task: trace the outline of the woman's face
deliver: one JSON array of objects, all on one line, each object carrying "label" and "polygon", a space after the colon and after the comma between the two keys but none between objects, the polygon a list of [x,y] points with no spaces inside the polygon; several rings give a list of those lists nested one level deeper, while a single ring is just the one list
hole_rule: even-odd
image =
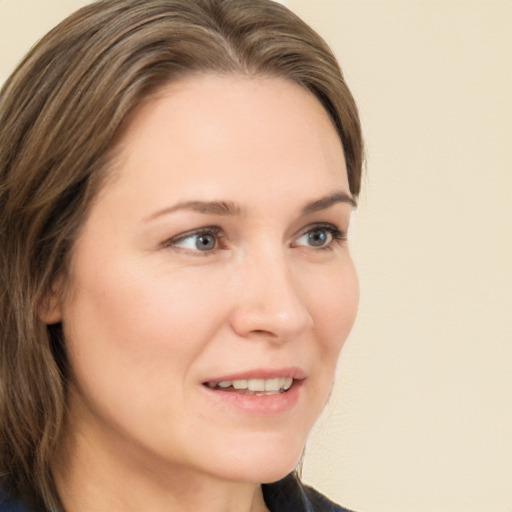
[{"label": "woman's face", "polygon": [[168,87],[138,110],[119,140],[119,152],[110,178],[92,206],[72,254],[68,287],[51,320],[62,320],[71,373],[69,400],[70,432],[87,445],[90,453],[150,471],[156,467],[213,475],[230,480],[251,482],[274,481],[292,470],[301,455],[308,434],[329,396],[339,352],[354,322],[358,300],[358,283],[345,238],[352,209],[342,146],[329,117],[315,97],[297,85],[278,78],[242,78],[205,75],[185,79]]}]

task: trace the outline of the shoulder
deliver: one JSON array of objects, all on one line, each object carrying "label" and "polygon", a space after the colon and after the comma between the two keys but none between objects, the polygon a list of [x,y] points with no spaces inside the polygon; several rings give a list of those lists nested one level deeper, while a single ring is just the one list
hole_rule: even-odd
[{"label": "shoulder", "polygon": [[297,476],[291,474],[279,481],[271,484],[264,484],[262,487],[266,504],[271,512],[352,512],[336,504],[320,493],[312,488],[303,484]]}]

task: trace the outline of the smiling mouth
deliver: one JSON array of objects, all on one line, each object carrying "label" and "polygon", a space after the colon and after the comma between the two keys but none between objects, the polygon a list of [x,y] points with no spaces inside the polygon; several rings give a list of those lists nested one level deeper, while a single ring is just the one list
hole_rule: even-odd
[{"label": "smiling mouth", "polygon": [[278,378],[264,379],[249,379],[229,380],[216,382],[210,381],[203,384],[209,388],[220,391],[236,393],[245,395],[262,396],[274,395],[287,392],[292,386],[294,379],[290,377],[276,377]]}]

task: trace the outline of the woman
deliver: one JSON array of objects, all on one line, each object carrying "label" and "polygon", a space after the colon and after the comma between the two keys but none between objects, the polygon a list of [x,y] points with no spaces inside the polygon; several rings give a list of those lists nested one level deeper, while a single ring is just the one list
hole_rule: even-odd
[{"label": "woman", "polygon": [[360,189],[362,142],[356,106],[332,54],[320,37],[281,5],[265,0],[104,0],[85,7],[57,26],[31,51],[4,86],[0,99],[1,315],[1,485],[5,510],[159,510],[258,511],[343,510],[313,490],[302,486],[294,470],[302,454],[307,435],[327,400],[333,381],[337,357],[352,326],[357,309],[358,287],[346,240],[351,211]]}]

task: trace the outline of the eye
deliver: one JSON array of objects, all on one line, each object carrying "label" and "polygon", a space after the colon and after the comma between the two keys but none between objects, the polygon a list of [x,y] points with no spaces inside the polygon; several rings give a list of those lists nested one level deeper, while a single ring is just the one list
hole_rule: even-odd
[{"label": "eye", "polygon": [[303,233],[293,244],[295,246],[304,246],[322,249],[329,248],[334,241],[341,241],[345,240],[345,236],[335,227],[331,225],[323,225],[319,226],[316,226]]},{"label": "eye", "polygon": [[176,247],[182,249],[207,253],[207,252],[211,252],[218,248],[220,237],[218,228],[212,227],[190,233],[181,235],[168,241],[165,245],[169,247]]}]

